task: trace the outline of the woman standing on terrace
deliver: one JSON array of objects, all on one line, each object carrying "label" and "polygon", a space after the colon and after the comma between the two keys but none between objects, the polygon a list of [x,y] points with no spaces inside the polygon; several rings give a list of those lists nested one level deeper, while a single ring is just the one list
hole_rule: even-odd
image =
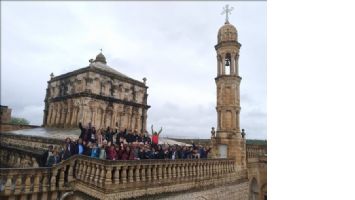
[{"label": "woman standing on terrace", "polygon": [[154,145],[158,145],[159,139],[159,135],[160,135],[162,131],[162,126],[161,129],[160,128],[159,132],[154,131],[153,126],[152,124],[151,128],[152,132],[152,142]]}]

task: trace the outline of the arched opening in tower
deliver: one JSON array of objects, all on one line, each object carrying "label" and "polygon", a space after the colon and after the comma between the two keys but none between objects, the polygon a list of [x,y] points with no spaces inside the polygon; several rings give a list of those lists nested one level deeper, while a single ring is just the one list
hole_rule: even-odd
[{"label": "arched opening in tower", "polygon": [[227,53],[225,59],[225,67],[224,65],[225,69],[225,75],[230,75],[231,73],[231,54],[229,53]]}]

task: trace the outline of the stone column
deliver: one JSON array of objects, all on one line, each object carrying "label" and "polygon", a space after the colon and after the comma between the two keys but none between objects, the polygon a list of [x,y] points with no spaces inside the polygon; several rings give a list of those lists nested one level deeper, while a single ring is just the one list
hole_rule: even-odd
[{"label": "stone column", "polygon": [[225,75],[225,55],[222,55],[221,68],[222,66],[222,75]]},{"label": "stone column", "polygon": [[239,56],[238,52],[235,56],[235,73],[238,77],[239,75]]},{"label": "stone column", "polygon": [[53,110],[52,106],[49,106],[49,109],[46,121],[46,126],[50,126],[51,124],[51,120],[53,112]]},{"label": "stone column", "polygon": [[231,75],[235,75],[235,71],[236,73],[235,68],[235,60],[236,58],[235,54],[231,54],[231,60],[230,73]]}]

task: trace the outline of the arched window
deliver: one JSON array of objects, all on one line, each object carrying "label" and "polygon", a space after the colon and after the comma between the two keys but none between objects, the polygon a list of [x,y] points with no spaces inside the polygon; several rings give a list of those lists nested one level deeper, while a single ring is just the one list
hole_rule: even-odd
[{"label": "arched window", "polygon": [[229,53],[227,53],[225,59],[225,64],[224,62],[225,66],[225,75],[230,75],[231,73],[231,54]]},{"label": "arched window", "polygon": [[251,182],[250,189],[250,200],[257,200],[258,198],[259,193],[258,184],[255,178],[253,178]]}]

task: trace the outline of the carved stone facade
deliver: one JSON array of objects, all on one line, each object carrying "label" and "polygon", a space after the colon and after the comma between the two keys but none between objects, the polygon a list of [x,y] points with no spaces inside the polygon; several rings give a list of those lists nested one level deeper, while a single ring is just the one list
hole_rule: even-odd
[{"label": "carved stone facade", "polygon": [[101,52],[94,60],[90,60],[90,65],[72,72],[54,77],[51,73],[51,78],[48,82],[45,104],[44,117],[43,123],[45,127],[55,127],[66,128],[77,127],[78,123],[88,124],[90,122],[97,128],[116,127],[116,122],[119,127],[141,131],[146,129],[147,111],[150,106],[147,105],[147,88],[146,83],[135,80],[117,71],[106,64],[106,59]]},{"label": "carved stone facade", "polygon": [[237,168],[242,169],[246,169],[246,148],[245,139],[242,137],[240,129],[239,116],[241,108],[240,105],[240,86],[241,78],[239,75],[238,68],[239,50],[241,45],[238,41],[237,29],[227,21],[218,31],[218,43],[215,47],[217,54],[217,76],[215,80],[217,88],[217,104],[216,108],[217,112],[217,131],[216,136],[212,138],[212,143],[217,157],[224,158],[235,159]]}]

